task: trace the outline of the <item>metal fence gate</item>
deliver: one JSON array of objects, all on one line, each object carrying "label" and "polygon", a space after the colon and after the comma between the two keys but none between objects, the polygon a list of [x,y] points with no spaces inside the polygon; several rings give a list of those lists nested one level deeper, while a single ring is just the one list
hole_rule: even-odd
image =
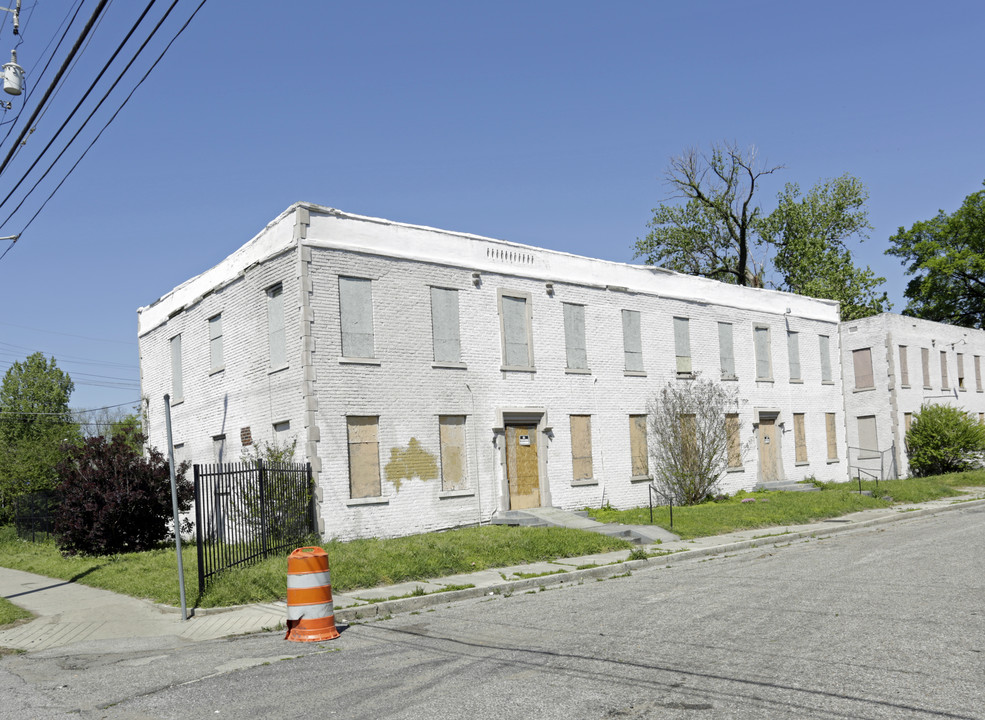
[{"label": "metal fence gate", "polygon": [[306,538],[317,531],[317,524],[311,468],[310,464],[292,463],[271,463],[258,461],[254,463],[194,465],[195,505],[199,592],[204,592],[207,582],[225,569],[255,563],[271,555],[303,543]]}]

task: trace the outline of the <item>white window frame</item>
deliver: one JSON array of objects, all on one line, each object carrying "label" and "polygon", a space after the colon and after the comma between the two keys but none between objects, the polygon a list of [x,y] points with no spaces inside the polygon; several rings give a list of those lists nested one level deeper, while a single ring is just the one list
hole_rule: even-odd
[{"label": "white window frame", "polygon": [[722,380],[737,380],[735,369],[734,338],[733,326],[732,323],[724,322],[718,322],[720,367]]},{"label": "white window frame", "polygon": [[430,290],[433,358],[433,367],[466,368],[461,359],[461,343],[459,298],[457,289],[432,286]]},{"label": "white window frame", "polygon": [[208,319],[210,359],[210,375],[224,370],[223,343],[222,314],[218,313]]},{"label": "white window frame", "polygon": [[789,381],[793,383],[802,383],[803,379],[800,359],[799,344],[799,332],[787,330],[787,337],[788,356],[789,370]]},{"label": "white window frame", "polygon": [[694,378],[690,342],[690,337],[689,318],[683,317],[673,317],[674,342],[676,366],[675,366],[677,378]]},{"label": "white window frame", "polygon": [[[756,381],[765,382],[773,382],[773,377],[771,342],[771,329],[769,325],[758,323],[754,323],[753,328],[755,368]],[[764,375],[760,373],[761,366],[765,363],[768,372]],[[761,350],[757,337],[764,337],[764,346]],[[762,332],[762,335],[757,335],[758,332]]]},{"label": "white window frame", "polygon": [[821,380],[822,384],[833,384],[832,368],[830,354],[830,336],[826,335],[818,335],[821,375]]},{"label": "white window frame", "polygon": [[642,317],[640,311],[625,309],[621,309],[623,335],[624,355],[624,374],[632,376],[646,376],[642,348]]},{"label": "white window frame", "polygon": [[271,371],[279,370],[287,366],[286,333],[286,320],[284,310],[284,302],[283,283],[279,282],[268,287],[265,291],[267,299],[269,366]]},{"label": "white window frame", "polygon": [[573,303],[562,303],[562,311],[565,337],[566,371],[570,373],[578,373],[587,374],[591,373],[587,360],[587,346],[585,320],[585,305]]},{"label": "white window frame", "polygon": [[181,347],[181,335],[180,333],[170,338],[169,343],[169,347],[171,355],[171,404],[178,404],[184,400],[183,391],[183,385]]},{"label": "white window frame", "polygon": [[354,276],[338,276],[339,294],[339,309],[341,360],[366,360],[375,361],[375,323],[372,291],[373,279]]}]

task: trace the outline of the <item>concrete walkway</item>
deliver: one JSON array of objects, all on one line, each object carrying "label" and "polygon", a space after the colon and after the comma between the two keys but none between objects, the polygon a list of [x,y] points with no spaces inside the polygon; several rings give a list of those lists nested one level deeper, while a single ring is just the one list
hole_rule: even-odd
[{"label": "concrete walkway", "polygon": [[[838,532],[976,506],[985,506],[985,491],[977,489],[960,497],[864,511],[817,523],[744,531],[687,541],[677,540],[642,546],[645,551],[656,555],[648,559],[629,559],[632,551],[622,550],[607,553],[476,572],[376,588],[334,594],[336,622],[340,623],[421,609],[458,600],[493,594],[507,594],[528,589],[622,575],[629,571],[770,544],[786,543],[799,538],[831,535]],[[103,646],[125,638],[170,638],[175,644],[280,628],[286,616],[286,605],[281,602],[220,609],[196,610],[188,621],[181,620],[180,610],[83,585],[0,567],[0,596],[34,613],[37,619],[0,631],[0,647],[32,651],[55,647],[77,646],[81,650]]]}]

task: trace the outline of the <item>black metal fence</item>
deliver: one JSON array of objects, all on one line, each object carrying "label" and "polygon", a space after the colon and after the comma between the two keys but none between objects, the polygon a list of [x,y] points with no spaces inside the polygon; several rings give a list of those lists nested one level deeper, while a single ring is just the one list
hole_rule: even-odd
[{"label": "black metal fence", "polygon": [[54,515],[58,502],[57,494],[53,489],[22,494],[13,501],[13,519],[16,532],[18,537],[32,542],[48,538],[54,533]]},{"label": "black metal fence", "polygon": [[317,531],[311,468],[310,464],[292,463],[257,463],[202,465],[194,465],[195,506],[199,585],[199,591],[204,592],[207,582],[225,569],[257,562],[272,554],[303,543],[308,536]]}]

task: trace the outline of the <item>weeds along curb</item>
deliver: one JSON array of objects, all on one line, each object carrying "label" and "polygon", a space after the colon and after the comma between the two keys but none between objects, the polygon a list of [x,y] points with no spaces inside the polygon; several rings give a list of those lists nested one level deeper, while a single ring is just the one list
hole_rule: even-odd
[{"label": "weeds along curb", "polygon": [[770,545],[797,539],[826,536],[955,510],[985,506],[985,499],[961,502],[940,507],[898,512],[881,517],[838,525],[828,526],[821,522],[815,528],[786,534],[676,552],[639,560],[628,560],[612,564],[531,578],[460,590],[440,592],[361,605],[335,610],[335,621],[345,623],[425,609],[458,601],[493,596],[509,596],[518,591],[577,584],[586,580],[618,578],[636,570],[663,568],[669,564],[722,554],[733,551]]}]

